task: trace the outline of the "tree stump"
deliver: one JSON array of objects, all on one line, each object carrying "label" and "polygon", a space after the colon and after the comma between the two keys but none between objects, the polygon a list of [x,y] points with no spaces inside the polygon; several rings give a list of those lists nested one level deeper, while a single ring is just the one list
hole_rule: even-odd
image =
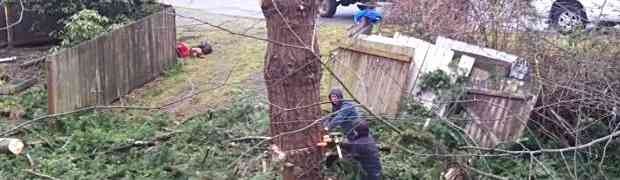
[{"label": "tree stump", "polygon": [[22,140],[11,138],[0,138],[0,152],[3,153],[11,153],[15,155],[17,155],[21,154],[24,148],[24,144]]}]

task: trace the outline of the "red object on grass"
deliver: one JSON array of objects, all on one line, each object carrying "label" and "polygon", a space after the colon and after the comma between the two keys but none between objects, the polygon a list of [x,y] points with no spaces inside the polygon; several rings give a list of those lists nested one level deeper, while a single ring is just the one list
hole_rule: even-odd
[{"label": "red object on grass", "polygon": [[189,57],[190,55],[190,48],[188,44],[184,42],[178,42],[176,46],[177,55],[181,58]]}]

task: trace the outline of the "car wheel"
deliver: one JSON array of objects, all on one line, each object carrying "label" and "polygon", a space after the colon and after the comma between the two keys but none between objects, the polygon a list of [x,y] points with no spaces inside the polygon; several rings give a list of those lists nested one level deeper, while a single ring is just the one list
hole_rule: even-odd
[{"label": "car wheel", "polygon": [[584,29],[587,21],[587,17],[583,8],[578,2],[564,1],[558,1],[553,4],[551,11],[551,25],[562,34],[569,34],[579,30]]},{"label": "car wheel", "polygon": [[321,3],[319,9],[319,13],[321,17],[333,17],[337,9],[338,3],[336,0],[321,0]]}]

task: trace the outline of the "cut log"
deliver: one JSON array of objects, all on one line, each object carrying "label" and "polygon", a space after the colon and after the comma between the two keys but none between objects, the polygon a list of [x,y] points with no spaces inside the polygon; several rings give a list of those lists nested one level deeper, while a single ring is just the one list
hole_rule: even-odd
[{"label": "cut log", "polygon": [[12,57],[4,58],[0,58],[0,63],[7,63],[12,62],[18,59],[16,58],[18,57],[13,56]]},{"label": "cut log", "polygon": [[25,68],[28,67],[38,64],[45,61],[46,59],[46,57],[42,57],[40,58],[29,60],[21,64],[20,65],[21,68]]},{"label": "cut log", "polygon": [[6,87],[0,87],[0,95],[10,95],[18,93],[31,87],[36,84],[37,80],[36,78],[31,78],[14,85],[9,85]]},{"label": "cut log", "polygon": [[0,138],[0,152],[3,153],[12,153],[16,155],[18,155],[22,153],[24,146],[24,144],[22,140],[11,138]]}]

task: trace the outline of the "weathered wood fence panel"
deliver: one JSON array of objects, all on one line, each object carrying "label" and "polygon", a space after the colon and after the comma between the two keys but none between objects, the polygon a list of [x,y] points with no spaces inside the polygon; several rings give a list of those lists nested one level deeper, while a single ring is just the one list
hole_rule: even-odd
[{"label": "weathered wood fence panel", "polygon": [[[513,141],[520,137],[526,125],[537,98],[537,86],[528,80],[516,79],[509,76],[512,64],[518,60],[517,56],[440,37],[435,45],[418,39],[397,34],[394,38],[378,36],[360,36],[340,48],[332,60],[332,67],[336,74],[352,92],[362,104],[368,107],[377,114],[394,114],[398,112],[398,106],[403,96],[411,96],[438,115],[443,116],[448,114],[446,105],[453,102],[434,102],[440,97],[431,91],[419,88],[419,79],[423,74],[437,70],[442,70],[452,76],[465,76],[468,82],[465,86],[466,93],[459,104],[463,107],[471,119],[464,128],[468,136],[484,147],[493,147],[500,143]],[[331,83],[332,88],[343,88],[334,78]]]},{"label": "weathered wood fence panel", "polygon": [[[8,45],[8,30],[0,30],[0,47],[2,47]],[[0,7],[0,27],[5,27],[6,25],[6,19],[5,12],[5,8]]]},{"label": "weathered wood fence panel", "polygon": [[466,86],[467,94],[462,99],[466,103],[462,104],[472,120],[465,128],[466,133],[482,147],[494,147],[501,143],[515,141],[521,136],[525,128],[530,117],[530,113],[535,105],[539,88],[537,84],[529,80],[520,80],[509,77],[512,64],[518,61],[519,57],[514,55],[501,52],[492,49],[481,47],[450,39],[438,37],[436,44],[443,47],[453,50],[459,54],[472,56],[476,58],[472,71],[468,78],[468,82]]},{"label": "weathered wood fence panel", "polygon": [[[361,104],[365,105],[374,112],[380,114],[397,114],[400,100],[406,89],[408,81],[408,76],[411,59],[409,55],[414,53],[411,48],[401,47],[391,44],[387,44],[369,41],[361,39],[356,39],[348,45],[341,47],[334,59],[332,63],[333,69],[337,77],[341,77],[345,84],[359,100]],[[334,78],[331,83],[333,88],[343,88]]]},{"label": "weathered wood fence panel", "polygon": [[486,83],[475,83],[467,85],[469,90],[463,100],[467,102],[464,106],[466,110],[473,120],[473,121],[466,126],[465,130],[468,135],[479,143],[478,145],[484,147],[493,147],[500,143],[507,142],[515,140],[521,136],[526,126],[530,116],[530,112],[535,104],[537,98],[530,93],[531,88],[525,85],[520,84],[513,80],[509,80],[498,83],[491,83],[496,85],[487,87]]},{"label": "weathered wood fence panel", "polygon": [[50,113],[60,113],[87,106],[108,104],[129,93],[133,90],[156,78],[176,62],[175,42],[176,37],[174,8],[165,8],[160,12],[149,16],[145,18],[90,41],[85,42],[74,48],[66,49],[47,58],[48,76],[48,103]]}]

